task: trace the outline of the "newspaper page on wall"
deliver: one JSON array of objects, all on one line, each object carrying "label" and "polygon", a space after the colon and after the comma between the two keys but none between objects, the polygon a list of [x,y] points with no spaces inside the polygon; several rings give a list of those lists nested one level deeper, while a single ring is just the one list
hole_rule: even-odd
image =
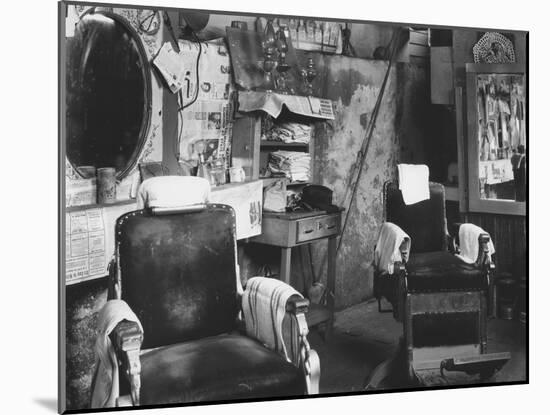
[{"label": "newspaper page on wall", "polygon": [[225,43],[221,40],[202,43],[199,63],[198,78],[196,72],[199,47],[196,42],[179,40],[181,62],[186,69],[186,76],[182,90],[183,100],[183,106],[190,105],[182,111],[180,147],[180,156],[182,160],[194,161],[198,160],[198,154],[203,153],[207,162],[224,156],[228,161],[230,152],[230,142],[232,129],[233,113],[230,97],[234,89],[231,76],[231,67],[229,54]]},{"label": "newspaper page on wall", "polygon": [[66,213],[66,282],[68,283],[74,280],[83,280],[105,275],[106,265],[105,227],[103,210],[98,208]]}]

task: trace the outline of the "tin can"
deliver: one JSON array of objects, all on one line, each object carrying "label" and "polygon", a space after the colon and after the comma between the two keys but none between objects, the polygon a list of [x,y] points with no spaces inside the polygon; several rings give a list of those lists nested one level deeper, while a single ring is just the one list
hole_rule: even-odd
[{"label": "tin can", "polygon": [[97,204],[107,204],[116,202],[116,172],[115,168],[109,167],[104,168],[97,168]]},{"label": "tin can", "polygon": [[514,318],[514,308],[513,304],[502,303],[504,304],[500,304],[500,318],[504,320],[513,320]]}]

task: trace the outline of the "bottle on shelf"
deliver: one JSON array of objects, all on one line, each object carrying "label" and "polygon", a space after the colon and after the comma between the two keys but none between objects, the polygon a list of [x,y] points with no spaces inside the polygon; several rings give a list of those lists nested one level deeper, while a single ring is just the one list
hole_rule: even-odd
[{"label": "bottle on shelf", "polygon": [[204,159],[204,155],[203,153],[199,153],[199,160],[197,170],[197,174],[195,174],[199,177],[202,177],[210,181],[211,181],[210,172],[209,166],[205,163]]}]

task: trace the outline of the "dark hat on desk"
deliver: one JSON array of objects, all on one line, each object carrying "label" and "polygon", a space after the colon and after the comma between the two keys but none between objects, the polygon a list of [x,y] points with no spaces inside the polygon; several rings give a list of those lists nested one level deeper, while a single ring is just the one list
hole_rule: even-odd
[{"label": "dark hat on desk", "polygon": [[308,206],[314,209],[317,209],[325,211],[329,213],[337,212],[341,209],[337,206],[332,204],[332,197],[333,191],[327,187],[319,185],[308,185],[303,188],[301,201]]}]

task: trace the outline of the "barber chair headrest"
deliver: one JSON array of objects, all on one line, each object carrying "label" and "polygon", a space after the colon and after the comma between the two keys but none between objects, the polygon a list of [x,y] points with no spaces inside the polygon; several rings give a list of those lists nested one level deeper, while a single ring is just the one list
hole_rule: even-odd
[{"label": "barber chair headrest", "polygon": [[210,195],[210,185],[209,181],[201,177],[189,176],[161,176],[147,179],[140,186],[137,196],[137,205],[138,209],[150,208],[154,214],[165,214],[188,211],[195,211],[204,209],[209,201]]},{"label": "barber chair headrest", "polygon": [[427,165],[421,164],[398,164],[398,182],[405,204],[408,205],[414,204],[430,198],[429,181],[429,169]]}]

